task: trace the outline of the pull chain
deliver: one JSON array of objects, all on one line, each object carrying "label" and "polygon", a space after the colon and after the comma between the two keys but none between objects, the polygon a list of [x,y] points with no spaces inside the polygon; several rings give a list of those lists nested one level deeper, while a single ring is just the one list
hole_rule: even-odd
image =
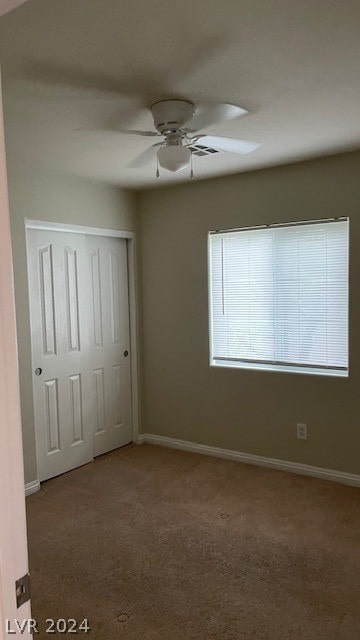
[{"label": "pull chain", "polygon": [[191,169],[190,173],[190,177],[192,180],[194,176],[193,167],[193,154],[191,151],[190,165]]},{"label": "pull chain", "polygon": [[159,168],[159,164],[158,153],[157,155],[157,164],[156,177],[159,178],[160,176]]}]

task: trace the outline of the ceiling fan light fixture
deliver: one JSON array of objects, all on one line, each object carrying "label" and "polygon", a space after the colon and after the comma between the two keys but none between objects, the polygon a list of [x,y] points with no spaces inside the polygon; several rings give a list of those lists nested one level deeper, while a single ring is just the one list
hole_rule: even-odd
[{"label": "ceiling fan light fixture", "polygon": [[160,148],[158,155],[158,160],[161,167],[170,171],[175,172],[182,170],[189,166],[191,158],[191,152],[189,148],[185,146],[179,145],[168,145]]}]

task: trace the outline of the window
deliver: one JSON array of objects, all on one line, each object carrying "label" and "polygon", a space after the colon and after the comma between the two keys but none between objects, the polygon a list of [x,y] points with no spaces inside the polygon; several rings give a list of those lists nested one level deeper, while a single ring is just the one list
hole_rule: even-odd
[{"label": "window", "polygon": [[240,367],[347,376],[348,366],[348,219],[341,219],[264,227],[209,233],[210,317],[210,356],[212,365]]}]

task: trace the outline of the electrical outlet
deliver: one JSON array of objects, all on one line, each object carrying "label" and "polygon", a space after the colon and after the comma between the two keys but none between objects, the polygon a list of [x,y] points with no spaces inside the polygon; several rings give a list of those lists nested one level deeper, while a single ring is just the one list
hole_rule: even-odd
[{"label": "electrical outlet", "polygon": [[307,424],[301,423],[297,423],[297,437],[298,439],[307,440],[308,437],[307,432]]}]

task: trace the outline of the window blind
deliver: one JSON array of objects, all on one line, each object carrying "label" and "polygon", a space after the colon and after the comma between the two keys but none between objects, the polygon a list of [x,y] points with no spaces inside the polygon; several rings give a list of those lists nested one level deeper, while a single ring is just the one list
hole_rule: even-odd
[{"label": "window blind", "polygon": [[348,366],[348,219],[214,233],[210,235],[209,259],[210,277],[210,293],[211,359],[220,363],[225,360],[327,368],[346,370]]}]

